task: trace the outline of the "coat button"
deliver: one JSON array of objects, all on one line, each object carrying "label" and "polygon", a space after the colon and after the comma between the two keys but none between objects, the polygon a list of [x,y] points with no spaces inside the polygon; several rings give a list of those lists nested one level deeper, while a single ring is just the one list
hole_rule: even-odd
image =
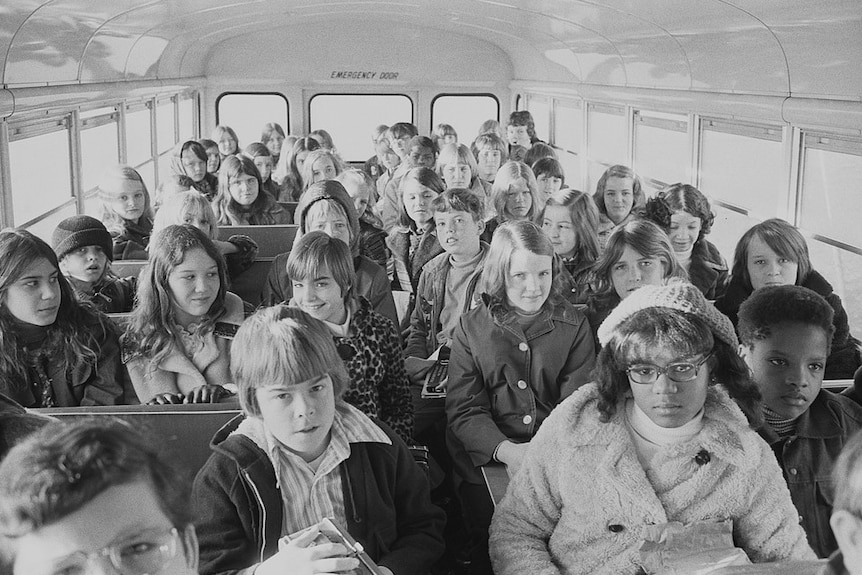
[{"label": "coat button", "polygon": [[525,342],[521,342],[518,346],[519,350],[520,350],[524,352],[528,351],[529,347],[527,343]]},{"label": "coat button", "polygon": [[531,415],[525,415],[522,420],[525,425],[529,425],[531,423],[533,419]]},{"label": "coat button", "polygon": [[795,468],[791,468],[789,471],[790,474],[794,476],[795,476],[798,474],[798,470]]},{"label": "coat button", "polygon": [[527,383],[523,380],[519,380],[517,383],[518,388],[523,390],[527,388]]}]

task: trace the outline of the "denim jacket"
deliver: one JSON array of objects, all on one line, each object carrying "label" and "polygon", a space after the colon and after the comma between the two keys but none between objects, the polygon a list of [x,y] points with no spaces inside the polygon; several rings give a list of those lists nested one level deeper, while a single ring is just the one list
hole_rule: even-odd
[{"label": "denim jacket", "polygon": [[831,477],[832,468],[845,443],[854,432],[862,428],[862,407],[847,398],[822,389],[809,408],[798,420],[795,434],[781,439],[766,423],[759,431],[761,435],[771,446],[783,471],[793,502],[800,514],[801,523],[806,532],[810,544],[819,557],[825,558],[837,549],[837,544],[829,524],[834,494],[834,487]]}]

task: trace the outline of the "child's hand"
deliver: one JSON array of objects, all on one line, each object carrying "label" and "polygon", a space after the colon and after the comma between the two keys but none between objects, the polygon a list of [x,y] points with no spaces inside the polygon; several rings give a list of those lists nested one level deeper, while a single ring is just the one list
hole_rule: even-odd
[{"label": "child's hand", "polygon": [[219,402],[221,398],[231,394],[223,387],[219,385],[213,385],[205,384],[194,389],[187,395],[186,395],[183,403],[215,403]]},{"label": "child's hand", "polygon": [[317,529],[311,529],[292,540],[284,538],[279,541],[279,551],[274,555],[259,565],[255,571],[255,575],[284,575],[288,573],[292,575],[309,575],[321,573],[337,573],[350,571],[359,567],[359,560],[352,557],[347,557],[348,549],[341,544],[329,543],[314,545],[313,542],[319,533]]},{"label": "child's hand", "polygon": [[504,441],[500,446],[497,452],[497,459],[506,465],[508,475],[512,477],[516,474],[522,463],[528,447],[530,443],[516,443],[509,441]]},{"label": "child's hand", "polygon": [[181,394],[168,393],[165,393],[154,396],[146,405],[157,405],[180,404],[184,403],[185,397]]}]

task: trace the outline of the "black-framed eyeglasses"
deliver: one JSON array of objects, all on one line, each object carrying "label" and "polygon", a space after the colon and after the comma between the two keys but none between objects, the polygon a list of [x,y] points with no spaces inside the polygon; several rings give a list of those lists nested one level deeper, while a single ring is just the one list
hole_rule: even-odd
[{"label": "black-framed eyeglasses", "polygon": [[92,562],[102,557],[107,557],[115,569],[126,575],[150,575],[160,573],[168,562],[175,557],[181,545],[179,531],[175,528],[163,530],[147,530],[131,538],[113,543],[101,549],[88,553],[81,551],[68,555],[58,562],[52,572],[89,573]]},{"label": "black-framed eyeglasses", "polygon": [[691,381],[697,378],[699,369],[712,355],[712,351],[699,361],[695,362],[673,362],[662,368],[654,364],[644,363],[632,364],[625,371],[630,381],[637,384],[652,384],[656,382],[660,375],[665,374],[671,380],[678,383],[683,383]]}]

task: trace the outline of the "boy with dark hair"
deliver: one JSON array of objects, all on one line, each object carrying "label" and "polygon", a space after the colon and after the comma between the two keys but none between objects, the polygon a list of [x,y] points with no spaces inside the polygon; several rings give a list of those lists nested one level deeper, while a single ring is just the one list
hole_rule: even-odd
[{"label": "boy with dark hair", "polygon": [[833,479],[835,486],[835,494],[830,524],[840,547],[831,557],[820,575],[862,575],[862,433],[855,433],[846,444],[833,469]]},{"label": "boy with dark hair", "polygon": [[748,365],[763,397],[762,407],[765,424],[758,432],[771,445],[781,467],[811,546],[820,557],[826,557],[838,547],[829,525],[833,487],[830,471],[841,450],[851,435],[862,427],[862,408],[849,399],[821,388],[834,330],[832,308],[822,296],[800,285],[766,286],[754,291],[739,309],[740,354]]},{"label": "boy with dark hair", "polygon": [[[82,573],[105,572],[142,575],[197,575],[198,550],[196,536],[187,511],[187,498],[177,474],[160,458],[155,448],[127,424],[111,418],[85,420],[72,424],[52,423],[11,449],[0,467],[0,572],[16,575],[52,575],[56,573]],[[95,562],[102,566],[98,571],[93,570]]]}]

